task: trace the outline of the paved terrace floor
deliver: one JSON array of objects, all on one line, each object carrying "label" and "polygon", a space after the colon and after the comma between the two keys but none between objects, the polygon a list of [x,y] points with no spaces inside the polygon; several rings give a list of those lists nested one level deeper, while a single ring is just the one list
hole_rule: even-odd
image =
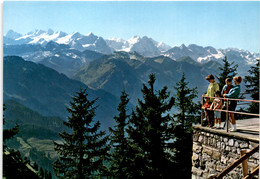
[{"label": "paved terrace floor", "polygon": [[[227,135],[242,138],[249,139],[253,140],[257,142],[258,141],[259,143],[259,118],[250,118],[252,119],[236,120],[237,130],[236,132],[228,132],[227,134],[227,131],[222,129],[213,129],[206,127],[202,127],[201,125],[197,125],[193,126],[195,128],[211,132]],[[224,123],[223,121],[221,125],[223,128]]]}]

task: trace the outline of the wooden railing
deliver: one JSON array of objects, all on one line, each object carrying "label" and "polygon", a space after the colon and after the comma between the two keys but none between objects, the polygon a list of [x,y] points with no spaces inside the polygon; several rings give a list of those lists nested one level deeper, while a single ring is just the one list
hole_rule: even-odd
[{"label": "wooden railing", "polygon": [[[218,98],[222,100],[225,100],[227,105],[227,106],[226,110],[218,109],[213,110],[212,108],[212,111],[218,111],[225,112],[226,114],[226,122],[227,128],[226,126],[227,133],[229,130],[228,124],[229,116],[230,113],[237,114],[252,116],[256,116],[259,117],[260,115],[260,114],[250,113],[244,112],[230,111],[229,108],[229,101],[234,101],[247,102],[251,102],[249,103],[242,103],[245,104],[256,103],[260,103],[260,101],[256,100],[240,99],[225,98],[215,97],[210,97],[202,96],[202,105],[204,101],[204,98],[208,98],[213,99]],[[201,116],[201,127],[203,123],[203,111],[202,109]],[[240,105],[239,103],[238,105]]]},{"label": "wooden railing", "polygon": [[[244,154],[237,160],[228,167],[223,171],[219,174],[216,176],[211,178],[217,179],[221,179],[236,167],[240,164],[242,163],[255,153],[259,151],[259,144],[258,146],[254,148],[250,151]],[[247,179],[255,177],[253,176],[257,174],[258,174],[259,170],[259,165],[250,173],[248,175],[248,169],[246,172],[247,167],[247,163],[245,163],[243,167],[243,171],[244,177],[243,179]]]}]

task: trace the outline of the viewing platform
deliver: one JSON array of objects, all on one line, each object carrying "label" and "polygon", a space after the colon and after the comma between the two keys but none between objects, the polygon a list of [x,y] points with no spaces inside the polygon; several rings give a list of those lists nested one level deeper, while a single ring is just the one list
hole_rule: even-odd
[{"label": "viewing platform", "polygon": [[[237,131],[235,132],[227,132],[226,130],[222,129],[212,129],[207,127],[203,127],[200,125],[194,125],[193,128],[196,129],[200,129],[205,131],[209,131],[213,133],[226,135],[229,136],[233,136],[237,138],[245,139],[249,139],[253,141],[259,142],[259,118],[249,118],[251,119],[237,120],[236,121]],[[223,127],[225,122],[222,122],[221,125]]]},{"label": "viewing platform", "polygon": [[[242,154],[241,152],[247,151],[247,152],[251,150],[259,145],[259,118],[249,118],[251,119],[239,120],[236,121],[237,125],[237,132],[228,132],[222,129],[213,129],[208,127],[204,127],[200,125],[193,125],[193,144],[192,167],[192,173],[193,179],[213,178],[225,170],[237,160],[241,158]],[[247,159],[248,169],[249,173],[255,170],[259,164],[259,150]],[[222,178],[228,178],[232,179],[236,178],[244,178],[243,169],[241,163],[230,172]],[[222,127],[225,122],[222,122]]]}]

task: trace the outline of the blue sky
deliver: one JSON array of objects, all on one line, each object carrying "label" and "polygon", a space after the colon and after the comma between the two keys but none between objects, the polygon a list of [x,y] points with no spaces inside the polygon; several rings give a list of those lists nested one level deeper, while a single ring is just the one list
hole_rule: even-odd
[{"label": "blue sky", "polygon": [[50,28],[56,31],[60,30],[68,33],[77,32],[84,34],[92,32],[96,35],[106,38],[122,38],[126,40],[136,35],[150,37],[157,41],[166,43],[172,46],[195,44],[203,46],[212,46],[216,48],[226,48],[230,47],[248,50],[252,52],[260,52],[260,1],[254,1],[250,2],[246,1],[188,1],[153,1],[147,2],[141,1],[137,2],[129,1],[102,1],[98,2],[90,1],[55,1],[57,2],[47,1],[43,2],[37,1],[8,1],[4,3],[3,11],[4,15],[3,20],[3,32],[4,34],[10,29],[23,34],[38,29],[46,30]]}]

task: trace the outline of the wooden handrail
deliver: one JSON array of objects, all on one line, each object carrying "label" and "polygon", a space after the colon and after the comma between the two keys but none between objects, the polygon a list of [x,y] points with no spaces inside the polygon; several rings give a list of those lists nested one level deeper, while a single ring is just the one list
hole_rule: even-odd
[{"label": "wooden handrail", "polygon": [[227,100],[232,101],[242,101],[251,102],[260,103],[260,101],[258,100],[254,100],[242,99],[228,98],[214,97],[203,96],[203,98],[208,98],[213,99],[217,98],[225,100],[229,99]]},{"label": "wooden handrail", "polygon": [[[247,115],[256,116],[260,116],[260,114],[248,113],[240,112],[232,111],[228,111],[229,113],[240,114]],[[212,111],[215,111],[227,112],[227,110],[216,109],[214,110],[212,108]],[[208,108],[208,110],[209,110],[209,109]]]},{"label": "wooden handrail", "polygon": [[[227,105],[227,106],[226,110],[218,109],[209,109],[209,108],[206,110],[218,111],[222,112],[226,112],[226,126],[227,124],[226,128],[228,133],[229,129],[228,124],[229,119],[229,115],[230,113],[234,114],[238,114],[252,116],[256,116],[260,117],[260,114],[251,113],[241,112],[233,111],[229,111],[229,105]],[[260,103],[260,101],[259,100],[255,100],[239,99],[226,98],[216,97],[209,97],[202,95],[202,105],[204,101],[203,99],[206,98],[214,99],[216,98],[226,100],[227,104],[228,104],[229,104],[228,101],[243,101],[256,103]],[[203,111],[201,111],[201,126],[203,122]]]},{"label": "wooden handrail", "polygon": [[256,175],[258,174],[259,170],[259,164],[252,172],[242,179],[251,179]]},{"label": "wooden handrail", "polygon": [[226,175],[231,171],[245,160],[255,153],[256,152],[260,151],[259,150],[259,144],[257,147],[253,148],[253,149],[242,156],[228,167],[214,178],[216,179],[220,179],[224,177]]}]

